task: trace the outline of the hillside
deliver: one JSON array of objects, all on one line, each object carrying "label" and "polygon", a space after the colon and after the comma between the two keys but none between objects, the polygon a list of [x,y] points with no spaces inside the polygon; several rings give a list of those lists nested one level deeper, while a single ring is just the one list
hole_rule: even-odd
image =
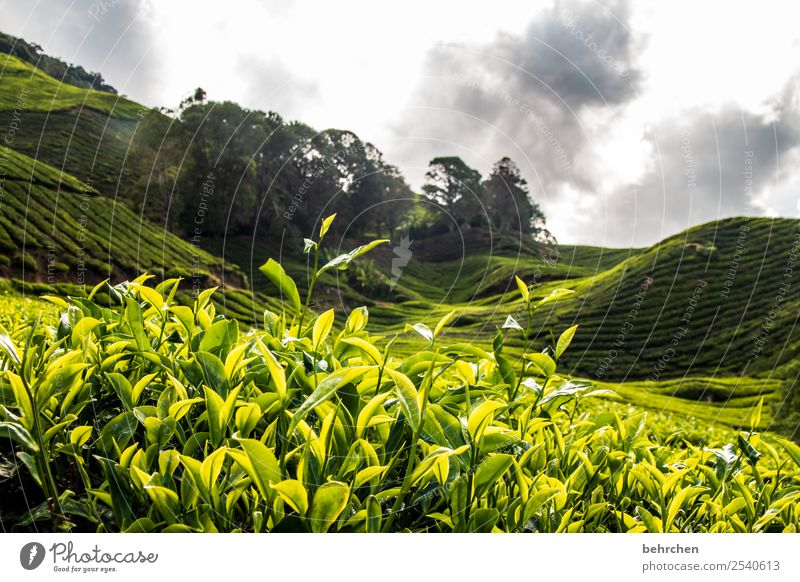
[{"label": "hillside", "polygon": [[[390,241],[345,271],[329,271],[320,280],[312,307],[317,313],[332,307],[345,312],[364,304],[369,309],[371,329],[387,338],[397,335],[394,353],[407,356],[424,348],[425,340],[405,327],[421,321],[431,326],[452,310],[458,314],[445,331],[449,341],[470,341],[487,349],[509,314],[524,324],[524,313],[514,276],[533,284],[534,296],[543,297],[561,287],[575,292],[535,314],[532,349],[544,349],[556,334],[576,323],[580,325],[569,352],[560,363],[571,374],[610,387],[630,403],[737,426],[760,396],[766,396],[765,423],[777,422],[791,429],[800,404],[795,386],[798,374],[800,286],[792,278],[800,243],[800,220],[735,217],[695,227],[645,249],[614,249],[569,245],[548,245],[507,232],[467,226],[454,233],[426,236],[423,229],[396,227]],[[131,279],[140,273],[189,278],[196,287],[223,286],[213,300],[218,311],[249,326],[263,324],[264,308],[279,309],[274,289],[257,268],[269,258],[279,258],[303,291],[307,284],[307,260],[276,245],[282,233],[275,228],[251,235],[202,236],[203,250],[134,212],[125,202],[131,170],[129,154],[143,115],[150,110],[115,94],[63,82],[34,67],[32,58],[0,54],[0,122],[13,129],[0,152],[3,179],[0,206],[0,260],[4,313],[44,307],[30,296],[47,292],[62,295],[80,293],[74,284]],[[372,238],[370,229],[360,228],[357,235],[340,235],[333,248],[349,249]],[[518,358],[524,349],[519,330],[505,329],[507,354]],[[222,103],[222,135],[239,136],[226,123],[225,115],[252,114]],[[282,122],[271,114],[257,119],[304,132],[311,128]],[[291,195],[296,184],[288,181],[280,187]],[[349,142],[347,131],[329,135]],[[166,117],[152,112],[158,119],[155,135]],[[283,241],[297,249],[300,240]],[[267,164],[253,174],[271,171]],[[162,173],[171,181],[171,168]]]},{"label": "hillside", "polygon": [[[613,380],[674,378],[699,372],[742,374],[766,373],[797,358],[800,336],[796,323],[800,298],[800,285],[792,285],[791,272],[800,244],[800,221],[791,219],[732,218],[692,228],[645,250],[596,249],[589,247],[560,247],[557,261],[530,249],[510,256],[472,249],[463,259],[444,261],[411,258],[397,284],[398,291],[436,288],[440,295],[426,294],[430,302],[416,300],[401,304],[403,311],[428,322],[460,303],[464,314],[454,325],[454,331],[463,337],[486,336],[488,330],[521,309],[513,277],[517,273],[525,280],[542,282],[536,293],[544,296],[560,286],[576,292],[537,316],[539,331],[580,323],[582,331],[575,337],[569,363],[573,372]],[[458,241],[438,241],[449,256]],[[659,365],[670,345],[668,364]],[[393,308],[386,307],[386,319],[393,319]]]},{"label": "hillside", "polygon": [[202,287],[219,284],[224,276],[228,284],[234,286],[245,284],[245,277],[233,266],[224,266],[221,260],[139,217],[124,205],[104,196],[75,178],[41,162],[37,162],[24,155],[0,146],[0,166],[5,173],[0,210],[0,275],[22,279],[27,283],[53,283],[65,281],[75,283],[95,283],[106,278],[118,281],[134,277],[137,273],[148,272],[161,276],[195,277]]},{"label": "hillside", "polygon": [[126,152],[132,141],[140,116],[149,111],[142,106],[112,93],[78,87],[58,80],[15,56],[0,53],[0,126],[15,129],[4,144],[31,157],[60,169],[91,185],[106,195],[115,195],[125,163]]},{"label": "hillside", "polygon": [[106,83],[99,73],[88,72],[82,66],[69,64],[60,59],[47,54],[42,51],[42,47],[34,43],[30,43],[20,38],[0,32],[0,52],[14,56],[36,67],[48,75],[79,88],[92,89],[117,94],[116,89]]}]

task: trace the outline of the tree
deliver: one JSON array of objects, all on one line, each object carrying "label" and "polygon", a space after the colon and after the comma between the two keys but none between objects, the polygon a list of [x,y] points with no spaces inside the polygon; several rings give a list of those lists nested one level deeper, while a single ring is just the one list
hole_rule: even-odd
[{"label": "tree", "polygon": [[551,238],[550,234],[545,227],[545,216],[538,204],[531,200],[528,186],[517,165],[509,157],[504,157],[495,163],[489,176],[484,183],[486,194],[487,204],[492,225],[502,231],[514,231],[532,235],[537,238]]},{"label": "tree", "polygon": [[[429,198],[452,216],[455,223],[478,223],[484,215],[484,200],[485,196],[480,173],[467,165],[458,157],[438,157],[430,161],[423,190]],[[452,220],[448,224],[451,231],[455,226]]]},{"label": "tree", "polygon": [[169,230],[175,230],[177,226],[176,217],[179,213],[182,204],[176,182],[179,167],[184,148],[179,121],[165,115],[160,109],[150,109],[141,119],[132,140],[129,157],[130,161],[124,166],[125,179],[119,181],[121,197],[128,200],[133,208],[154,222],[164,224]]},{"label": "tree", "polygon": [[275,121],[265,112],[248,110],[232,102],[196,103],[182,110],[180,118],[186,155],[181,165],[180,186],[185,201],[179,221],[184,231],[196,230],[201,223],[204,234],[215,236],[252,232],[258,216],[253,213],[261,194],[264,171],[260,166],[267,163],[261,152]]}]

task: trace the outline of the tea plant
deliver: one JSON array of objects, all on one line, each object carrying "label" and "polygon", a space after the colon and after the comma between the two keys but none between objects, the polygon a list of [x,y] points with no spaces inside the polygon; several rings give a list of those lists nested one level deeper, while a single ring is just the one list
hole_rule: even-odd
[{"label": "tea plant", "polygon": [[[424,337],[426,348],[403,360],[392,355],[393,338],[376,337],[368,331],[369,313],[363,306],[338,321],[332,309],[316,315],[308,310],[317,278],[327,270],[343,269],[383,240],[370,243],[319,266],[320,246],[334,217],[324,220],[318,240],[305,242],[313,267],[304,302],[296,285],[275,260],[261,268],[281,294],[283,309],[264,313],[263,329],[242,331],[237,322],[216,314],[210,288],[186,306],[176,299],[180,281],[174,278],[149,287],[146,276],[114,286],[100,285],[86,298],[49,298],[62,311],[57,325],[11,323],[0,334],[0,379],[2,456],[15,459],[27,500],[39,503],[25,512],[15,511],[13,494],[3,494],[3,526],[130,532],[173,531],[445,532],[684,532],[796,531],[800,521],[800,447],[779,437],[756,433],[762,406],[752,412],[749,430],[702,448],[680,434],[649,427],[644,413],[621,416],[615,407],[602,405],[609,392],[558,373],[559,361],[578,330],[573,326],[551,340],[544,352],[526,352],[523,360],[514,363],[504,356],[505,333],[520,333],[529,346],[532,314],[543,304],[559,299],[564,290],[535,302],[524,283],[519,282],[527,319],[524,327],[513,318],[497,333],[490,352],[466,343],[448,343],[445,331],[458,314],[448,314],[433,328],[414,322],[407,331]],[[103,307],[93,299],[104,288],[118,307]]]}]

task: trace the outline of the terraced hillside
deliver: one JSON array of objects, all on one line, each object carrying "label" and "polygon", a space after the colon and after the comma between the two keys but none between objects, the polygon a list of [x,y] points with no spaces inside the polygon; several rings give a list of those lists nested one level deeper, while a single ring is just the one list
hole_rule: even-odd
[{"label": "terraced hillside", "polygon": [[[736,425],[763,394],[779,425],[795,427],[800,400],[792,386],[798,384],[800,345],[800,282],[793,279],[800,247],[800,221],[787,219],[733,218],[696,227],[645,250],[614,250],[585,247],[559,247],[552,256],[537,252],[505,257],[474,250],[468,261],[410,261],[396,285],[401,295],[404,287],[419,292],[409,301],[376,304],[371,310],[371,321],[378,323],[386,334],[399,334],[396,348],[406,353],[419,349],[420,337],[404,331],[404,321],[432,324],[453,308],[459,313],[447,333],[455,341],[473,341],[487,348],[509,314],[524,323],[524,310],[512,276],[518,272],[528,280],[542,281],[534,293],[543,297],[561,286],[575,292],[534,316],[534,347],[544,348],[551,340],[549,329],[557,333],[578,322],[580,326],[565,362],[573,374],[612,386],[630,402]],[[510,353],[518,357],[522,350],[521,333],[506,329]],[[486,287],[502,291],[498,295],[475,293],[470,297],[463,294]],[[440,290],[435,302],[424,298],[425,286]]]},{"label": "terraced hillside", "polygon": [[[328,271],[318,283],[314,311],[337,307],[340,314],[360,305],[369,307],[371,330],[388,339],[397,335],[393,353],[404,356],[420,350],[426,340],[405,328],[407,323],[425,322],[432,327],[445,313],[458,312],[445,331],[449,341],[470,341],[488,349],[509,314],[524,325],[524,312],[514,275],[534,285],[534,295],[542,297],[561,287],[575,292],[535,314],[531,349],[544,349],[556,334],[577,322],[580,327],[562,364],[572,374],[614,389],[628,403],[732,425],[742,423],[750,407],[765,396],[764,426],[775,424],[791,434],[800,423],[800,399],[798,395],[800,286],[796,266],[800,245],[800,220],[732,218],[692,228],[647,249],[607,249],[596,247],[545,244],[477,228],[429,238],[398,236],[344,272]],[[0,126],[6,129],[6,147],[0,147],[0,273],[0,314],[47,311],[47,305],[32,296],[46,292],[64,295],[79,293],[76,283],[131,279],[145,270],[159,277],[184,276],[198,287],[225,284],[214,298],[218,311],[249,325],[261,325],[265,308],[278,309],[274,290],[257,268],[269,258],[279,258],[302,290],[307,284],[303,258],[282,256],[282,251],[246,237],[216,241],[204,237],[204,251],[140,217],[123,204],[127,154],[145,108],[115,94],[72,86],[51,77],[16,57],[0,54]],[[505,329],[508,355],[517,360],[525,348],[519,330]],[[341,240],[332,246],[347,250],[364,240]]]},{"label": "terraced hillside", "polygon": [[[416,293],[414,300],[376,308],[374,315],[389,326],[400,311],[429,323],[456,306],[463,315],[454,322],[452,332],[464,338],[485,338],[512,313],[521,318],[519,294],[512,280],[515,272],[531,282],[531,273],[539,273],[537,294],[544,295],[561,286],[576,292],[538,315],[535,327],[544,342],[548,327],[563,328],[579,322],[582,331],[574,338],[569,364],[573,372],[602,379],[623,380],[669,379],[699,373],[747,375],[765,373],[790,362],[798,353],[800,334],[797,324],[800,284],[792,278],[800,247],[800,221],[790,219],[734,218],[698,226],[645,250],[604,250],[576,247],[561,248],[556,261],[526,252],[513,257],[474,253],[467,260],[442,262],[410,261],[399,280],[397,289],[424,290],[425,286],[439,288],[441,305],[421,298],[425,293]],[[479,291],[484,288],[506,291],[497,296]]]},{"label": "terraced hillside", "polygon": [[227,283],[234,287],[245,284],[244,276],[233,266],[223,266],[222,260],[159,228],[138,216],[124,205],[97,194],[95,190],[73,177],[47,165],[4,147],[0,147],[0,165],[4,175],[1,192],[0,211],[0,276],[20,278],[26,282],[54,283],[64,281],[75,283],[93,283],[108,277],[117,281],[133,277],[142,272],[149,272],[158,276],[181,276],[194,279],[201,287],[218,284],[224,276]]},{"label": "terraced hillside", "polygon": [[8,130],[5,144],[24,154],[63,170],[96,188],[107,195],[114,195],[120,182],[120,176],[125,166],[125,157],[140,117],[148,110],[142,106],[116,94],[76,87],[49,76],[38,69],[16,57],[0,53],[0,127]]}]

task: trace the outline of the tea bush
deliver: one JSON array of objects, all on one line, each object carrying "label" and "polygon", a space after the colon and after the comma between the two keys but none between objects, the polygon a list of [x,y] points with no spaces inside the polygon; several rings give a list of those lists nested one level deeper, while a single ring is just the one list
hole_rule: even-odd
[{"label": "tea bush", "polygon": [[[507,334],[530,346],[530,323],[537,309],[570,292],[561,290],[537,301],[519,280],[527,321],[507,320],[488,351],[466,343],[447,343],[445,330],[455,314],[446,315],[433,329],[417,322],[407,330],[423,337],[427,348],[401,360],[392,355],[393,340],[369,334],[367,308],[354,309],[342,322],[331,309],[312,318],[308,309],[317,277],[329,270],[346,268],[380,240],[319,265],[319,247],[333,217],[324,221],[318,241],[305,241],[315,267],[305,301],[279,264],[271,260],[261,268],[281,293],[283,310],[265,312],[262,329],[242,331],[237,322],[218,315],[209,289],[187,306],[176,299],[180,280],[168,280],[150,287],[145,276],[124,284],[98,286],[88,298],[50,298],[62,311],[57,324],[10,322],[0,334],[0,431],[4,470],[20,474],[4,481],[1,510],[4,528],[129,532],[305,531],[316,532],[683,532],[797,531],[800,520],[800,447],[779,437],[756,433],[762,406],[751,412],[750,429],[702,447],[679,431],[649,424],[643,413],[627,415],[599,400],[610,393],[558,373],[558,365],[578,327],[566,329],[542,352],[532,352],[516,363],[503,356]],[[116,309],[93,301],[100,290],[108,292]],[[25,491],[13,491],[8,483],[21,480]]]}]

